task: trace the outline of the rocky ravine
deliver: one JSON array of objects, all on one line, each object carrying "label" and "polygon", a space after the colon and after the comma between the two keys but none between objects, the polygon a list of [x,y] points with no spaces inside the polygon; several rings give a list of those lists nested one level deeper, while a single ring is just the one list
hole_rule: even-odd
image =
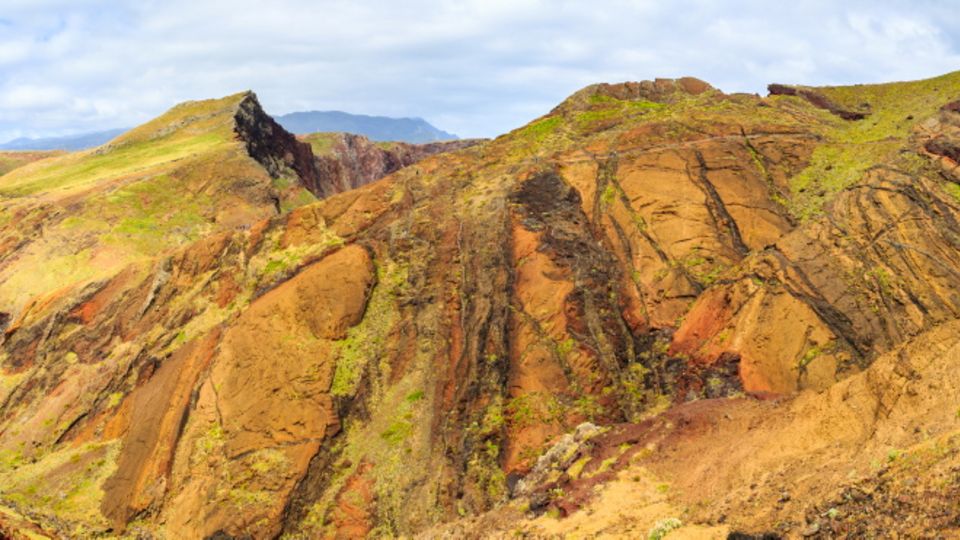
[{"label": "rocky ravine", "polygon": [[325,179],[323,194],[327,196],[368,184],[434,154],[459,150],[480,144],[483,140],[473,139],[455,140],[421,144],[410,144],[401,142],[377,143],[363,136],[346,133],[316,133],[299,137],[310,144],[316,156],[317,168]]},{"label": "rocky ravine", "polygon": [[[220,229],[158,256],[135,259],[113,275],[42,293],[13,309],[3,340],[0,494],[8,507],[29,515],[51,533],[82,536],[101,533],[168,538],[291,538],[575,532],[580,508],[595,509],[594,486],[629,481],[643,487],[624,512],[654,501],[653,510],[606,517],[614,534],[687,523],[689,533],[719,536],[734,532],[814,535],[889,522],[912,534],[890,499],[915,488],[898,481],[907,469],[887,468],[878,485],[868,464],[841,471],[840,461],[861,450],[872,460],[891,445],[942,445],[937,474],[919,475],[929,501],[956,488],[945,460],[953,456],[952,332],[960,304],[960,226],[955,154],[960,138],[960,73],[916,83],[778,91],[772,96],[726,95],[693,78],[586,87],[539,120],[495,140],[425,159],[384,179],[237,229]],[[539,459],[555,440],[587,421],[603,428],[595,441],[554,462]],[[949,531],[954,507],[933,505],[908,507],[928,527]],[[870,506],[841,494],[858,481],[878,494]],[[304,179],[297,152],[286,148],[281,161]]]}]

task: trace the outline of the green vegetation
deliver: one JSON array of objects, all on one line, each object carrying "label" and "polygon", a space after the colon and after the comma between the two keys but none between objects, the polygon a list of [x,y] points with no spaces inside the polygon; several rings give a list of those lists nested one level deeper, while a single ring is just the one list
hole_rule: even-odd
[{"label": "green vegetation", "polygon": [[[60,450],[39,456],[28,462],[18,455],[12,462],[16,466],[0,470],[0,485],[4,486],[2,497],[22,507],[29,507],[55,517],[62,522],[84,524],[76,526],[71,532],[72,537],[90,537],[92,532],[89,526],[102,530],[110,527],[100,511],[100,503],[104,495],[102,484],[114,471],[120,443],[112,442],[104,444],[89,444]],[[11,465],[11,460],[6,458],[6,464]]]},{"label": "green vegetation", "polygon": [[807,366],[815,360],[822,354],[824,353],[824,349],[819,344],[815,344],[806,350],[797,362],[797,368],[800,373],[805,372]]},{"label": "green vegetation", "polygon": [[833,118],[824,123],[823,135],[826,141],[815,149],[809,166],[791,180],[792,196],[788,207],[798,218],[807,219],[821,215],[824,206],[836,193],[860,180],[872,166],[886,164],[910,170],[915,167],[916,156],[901,154],[901,150],[916,125],[937,113],[938,108],[960,94],[960,71],[935,78],[911,82],[819,88],[815,89],[844,109],[857,111],[864,110],[863,104],[867,104],[868,115],[864,120],[848,121]]},{"label": "green vegetation", "polygon": [[576,341],[572,338],[568,338],[558,343],[557,342],[556,350],[558,355],[563,358],[570,354],[574,349],[576,345]]},{"label": "green vegetation", "polygon": [[607,208],[615,201],[618,194],[618,190],[616,188],[612,183],[608,183],[601,194],[600,199],[603,208]]},{"label": "green vegetation", "polygon": [[[250,190],[269,187],[270,176],[250,158],[234,133],[236,111],[246,93],[215,100],[186,103],[97,149],[49,158],[0,177],[0,196],[12,197],[0,215],[0,222],[20,215],[26,224],[35,221],[43,226],[43,242],[33,242],[0,279],[0,299],[20,306],[37,296],[70,285],[108,276],[130,263],[147,259],[210,234],[213,230],[265,217],[273,208],[260,205],[260,195]],[[43,208],[52,201],[71,205],[63,219],[45,212]],[[312,199],[294,191],[282,202],[290,206]],[[42,267],[45,272],[22,271]]]},{"label": "green vegetation", "polygon": [[239,508],[261,505],[270,501],[274,496],[272,492],[257,490],[250,490],[239,488],[235,488],[228,491],[228,499],[233,505]]},{"label": "green vegetation", "polygon": [[340,133],[317,132],[299,137],[310,145],[314,155],[319,156],[329,155],[333,153],[333,148],[336,143],[340,141],[341,137]]},{"label": "green vegetation", "polygon": [[85,221],[85,228],[92,231],[101,230],[104,223],[116,223],[103,238],[108,243],[118,245],[129,244],[142,253],[149,254],[195,240],[210,231],[209,219],[203,215],[215,204],[211,198],[201,193],[194,194],[184,190],[183,183],[164,174],[120,188],[105,198],[105,204],[93,205],[99,215],[93,217],[91,211],[70,224],[76,227],[81,219]]},{"label": "green vegetation", "polygon": [[196,445],[204,454],[209,454],[222,445],[225,439],[225,433],[222,426],[218,423],[213,425],[204,433],[203,437],[198,439]]},{"label": "green vegetation", "polygon": [[413,430],[413,426],[409,422],[403,421],[394,421],[387,429],[381,433],[381,437],[389,444],[392,446],[396,446],[405,440],[406,440]]},{"label": "green vegetation", "polygon": [[538,142],[543,141],[546,137],[550,135],[559,127],[562,122],[562,118],[555,116],[551,116],[533,122],[520,130],[517,134],[519,138],[532,139]]},{"label": "green vegetation", "polygon": [[60,151],[0,151],[0,177],[15,169],[40,160],[64,154]]},{"label": "green vegetation", "polygon": [[169,136],[161,139],[130,143],[118,149],[99,153],[92,151],[67,155],[45,161],[42,166],[16,170],[0,178],[0,195],[21,196],[54,191],[72,191],[91,186],[97,183],[133,174],[147,176],[174,161],[209,151],[218,145],[231,143],[231,139],[221,133],[207,133],[191,137]]},{"label": "green vegetation", "polygon": [[107,407],[113,408],[120,404],[124,396],[123,392],[114,392],[109,395],[107,401]]},{"label": "green vegetation", "polygon": [[949,194],[958,202],[960,202],[960,185],[952,183],[945,183],[944,187],[948,194]]},{"label": "green vegetation", "polygon": [[682,522],[677,518],[667,518],[658,521],[649,531],[647,537],[648,540],[661,540],[667,536],[672,531],[681,527],[682,527]]},{"label": "green vegetation", "polygon": [[664,109],[668,105],[643,99],[629,100],[621,100],[602,94],[593,94],[587,100],[590,106],[587,110],[577,112],[574,117],[574,124],[581,130],[589,130],[601,126],[605,122],[613,120],[618,122],[637,114],[642,114],[649,111],[658,111]]},{"label": "green vegetation", "polygon": [[268,283],[278,281],[288,277],[291,272],[303,265],[318,259],[333,248],[344,244],[344,240],[320,223],[313,233],[318,238],[308,243],[290,246],[284,248],[280,247],[280,231],[273,232],[270,239],[275,248],[256,258],[250,265],[254,272],[259,275],[261,283]]},{"label": "green vegetation", "polygon": [[887,295],[891,294],[893,287],[893,279],[884,267],[876,266],[865,272],[864,277],[874,282],[877,286],[882,294]]},{"label": "green vegetation", "polygon": [[367,365],[381,356],[385,346],[388,334],[399,314],[396,304],[396,297],[405,285],[407,277],[406,270],[395,263],[390,263],[377,267],[378,280],[370,299],[362,321],[357,325],[349,329],[346,337],[337,343],[338,351],[336,366],[331,391],[334,396],[353,396],[358,386],[364,370]]}]

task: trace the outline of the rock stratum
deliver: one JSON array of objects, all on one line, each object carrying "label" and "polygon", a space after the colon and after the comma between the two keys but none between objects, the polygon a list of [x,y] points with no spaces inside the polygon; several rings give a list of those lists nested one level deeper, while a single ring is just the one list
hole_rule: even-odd
[{"label": "rock stratum", "polygon": [[925,81],[826,88],[773,85],[769,96],[725,94],[693,78],[589,86],[525,127],[471,147],[385,147],[347,135],[291,136],[264,113],[251,93],[184,105],[98,149],[41,160],[0,176],[0,531],[61,537],[202,538],[516,537],[583,536],[741,538],[856,535],[948,536],[960,532],[960,449],[956,365],[960,360],[960,72]]}]

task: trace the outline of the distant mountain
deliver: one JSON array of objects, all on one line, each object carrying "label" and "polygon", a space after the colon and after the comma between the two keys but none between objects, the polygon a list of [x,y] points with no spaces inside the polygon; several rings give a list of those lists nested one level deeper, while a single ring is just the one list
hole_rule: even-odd
[{"label": "distant mountain", "polygon": [[398,141],[418,144],[446,140],[458,139],[458,136],[441,130],[419,118],[394,118],[377,116],[357,115],[336,111],[309,111],[305,112],[296,112],[275,117],[278,122],[287,130],[297,134],[305,134],[321,132],[344,132],[362,135],[374,141]]},{"label": "distant mountain", "polygon": [[0,150],[66,150],[70,151],[87,149],[102,145],[128,130],[124,128],[97,132],[80,134],[61,137],[39,138],[19,138],[0,144]]}]

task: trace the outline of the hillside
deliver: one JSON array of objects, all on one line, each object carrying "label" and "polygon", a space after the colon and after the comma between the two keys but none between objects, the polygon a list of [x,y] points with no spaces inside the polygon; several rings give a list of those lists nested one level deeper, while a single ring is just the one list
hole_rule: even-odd
[{"label": "hillside", "polygon": [[440,130],[420,118],[395,118],[353,114],[337,111],[302,111],[277,116],[276,120],[286,129],[297,134],[305,134],[321,132],[345,132],[361,135],[378,142],[388,142],[395,141],[413,144],[420,144],[457,139],[456,135]]},{"label": "hillside", "polygon": [[[278,133],[279,143],[248,153],[249,132],[270,128],[272,120],[261,111],[253,94],[244,93],[222,99],[182,104],[155,120],[130,131],[103,147],[35,162],[0,176],[0,312],[21,313],[28,303],[67,285],[95,282],[120,270],[132,261],[149,259],[164,251],[196,240],[217,231],[247,225],[275,214],[281,207],[315,200],[307,186],[316,181],[309,147],[296,142],[291,135]],[[285,144],[301,152],[287,164]]]},{"label": "hillside", "polygon": [[[497,139],[424,159],[373,182],[305,204],[301,192],[326,195],[312,151],[353,145],[348,137],[315,136],[300,144],[260,117],[248,94],[233,97],[203,114],[186,105],[81,159],[71,154],[19,168],[0,178],[7,236],[41,226],[43,233],[0,262],[0,311],[10,314],[2,336],[0,390],[0,524],[35,522],[49,535],[117,534],[133,538],[500,537],[604,533],[630,537],[760,535],[900,534],[908,537],[957,534],[957,329],[960,307],[960,71],[926,81],[829,88],[771,86],[771,96],[725,94],[692,77],[585,87],[539,119]],[[221,200],[155,207],[91,202],[132,184],[157,181],[159,166],[177,166],[176,198],[224,185],[223,172],[250,165]],[[90,222],[134,206],[166,232],[158,237],[114,237]],[[90,244],[84,264],[58,263],[66,245]],[[284,196],[261,199],[268,186]]]},{"label": "hillside", "polygon": [[56,151],[10,151],[8,152],[0,152],[0,176],[1,176],[19,167],[48,157],[52,157],[61,153]]}]

